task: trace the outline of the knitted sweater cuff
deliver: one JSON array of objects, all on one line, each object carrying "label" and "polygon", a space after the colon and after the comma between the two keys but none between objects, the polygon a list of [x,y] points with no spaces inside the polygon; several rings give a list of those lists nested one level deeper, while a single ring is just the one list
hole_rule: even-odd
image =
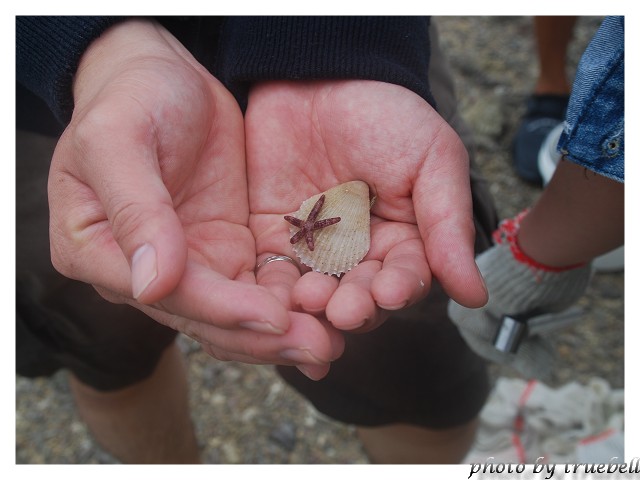
[{"label": "knitted sweater cuff", "polygon": [[118,21],[120,17],[73,17],[63,16],[33,17],[19,16],[16,21],[16,62],[17,80],[37,95],[45,100],[58,119],[65,124],[69,122],[73,108],[72,82],[81,57],[91,42],[112,25]]},{"label": "knitted sweater cuff", "polygon": [[268,80],[367,79],[397,84],[412,90],[435,107],[428,83],[429,50],[429,19],[422,17],[230,17],[222,32],[217,68],[222,80],[236,97],[244,111],[251,83]]}]

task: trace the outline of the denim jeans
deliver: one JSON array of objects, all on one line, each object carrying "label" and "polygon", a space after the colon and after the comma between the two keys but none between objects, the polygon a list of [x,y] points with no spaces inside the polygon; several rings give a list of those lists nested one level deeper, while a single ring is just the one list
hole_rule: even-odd
[{"label": "denim jeans", "polygon": [[585,51],[579,63],[566,116],[563,132],[558,143],[558,151],[569,160],[595,172],[624,183],[624,17],[606,17]]}]

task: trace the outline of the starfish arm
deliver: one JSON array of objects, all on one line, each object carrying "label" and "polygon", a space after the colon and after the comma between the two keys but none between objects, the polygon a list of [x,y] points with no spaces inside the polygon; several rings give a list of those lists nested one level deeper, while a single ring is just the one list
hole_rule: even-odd
[{"label": "starfish arm", "polygon": [[341,217],[332,217],[334,218],[323,219],[315,222],[312,227],[312,230],[316,230],[327,227],[334,224],[338,223],[341,219]]},{"label": "starfish arm", "polygon": [[305,237],[307,245],[310,251],[314,251],[314,247],[315,247],[314,243],[313,230],[309,229],[305,229]]},{"label": "starfish arm", "polygon": [[302,228],[304,224],[304,221],[292,216],[287,215],[283,217],[286,221],[299,228]]},{"label": "starfish arm", "polygon": [[291,244],[295,244],[296,243],[304,237],[306,233],[306,229],[302,229],[295,233],[291,238],[290,241]]},{"label": "starfish arm", "polygon": [[325,194],[322,194],[314,205],[308,216],[306,221],[309,222],[314,222],[316,218],[317,218],[324,203],[325,198]]}]

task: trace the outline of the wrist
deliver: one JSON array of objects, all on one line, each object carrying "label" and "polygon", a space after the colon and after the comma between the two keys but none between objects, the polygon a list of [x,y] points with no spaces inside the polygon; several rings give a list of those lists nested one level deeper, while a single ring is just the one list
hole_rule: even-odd
[{"label": "wrist", "polygon": [[535,240],[537,234],[549,235],[547,232],[538,232],[527,228],[527,223],[529,208],[521,212],[513,218],[503,220],[500,224],[498,228],[493,234],[493,238],[496,243],[508,246],[515,260],[533,269],[548,272],[561,272],[582,267],[586,264],[585,262],[573,263],[568,263],[556,258],[553,252],[547,252],[542,248],[537,248],[538,245]]},{"label": "wrist", "polygon": [[75,106],[81,106],[86,100],[94,97],[110,80],[135,63],[148,58],[158,59],[175,57],[175,50],[168,41],[172,37],[167,33],[163,32],[163,27],[151,20],[141,19],[129,19],[110,27],[99,37],[92,42],[81,57],[73,82],[73,95]]}]

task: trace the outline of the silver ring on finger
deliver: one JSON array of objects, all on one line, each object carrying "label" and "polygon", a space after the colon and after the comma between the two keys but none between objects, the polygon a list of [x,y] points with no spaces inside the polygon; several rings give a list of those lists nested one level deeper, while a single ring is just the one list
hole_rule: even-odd
[{"label": "silver ring on finger", "polygon": [[277,261],[285,261],[290,263],[297,267],[301,274],[302,274],[300,267],[296,261],[290,257],[283,255],[272,255],[267,257],[257,264],[255,270],[256,276],[260,269],[269,263]]}]

